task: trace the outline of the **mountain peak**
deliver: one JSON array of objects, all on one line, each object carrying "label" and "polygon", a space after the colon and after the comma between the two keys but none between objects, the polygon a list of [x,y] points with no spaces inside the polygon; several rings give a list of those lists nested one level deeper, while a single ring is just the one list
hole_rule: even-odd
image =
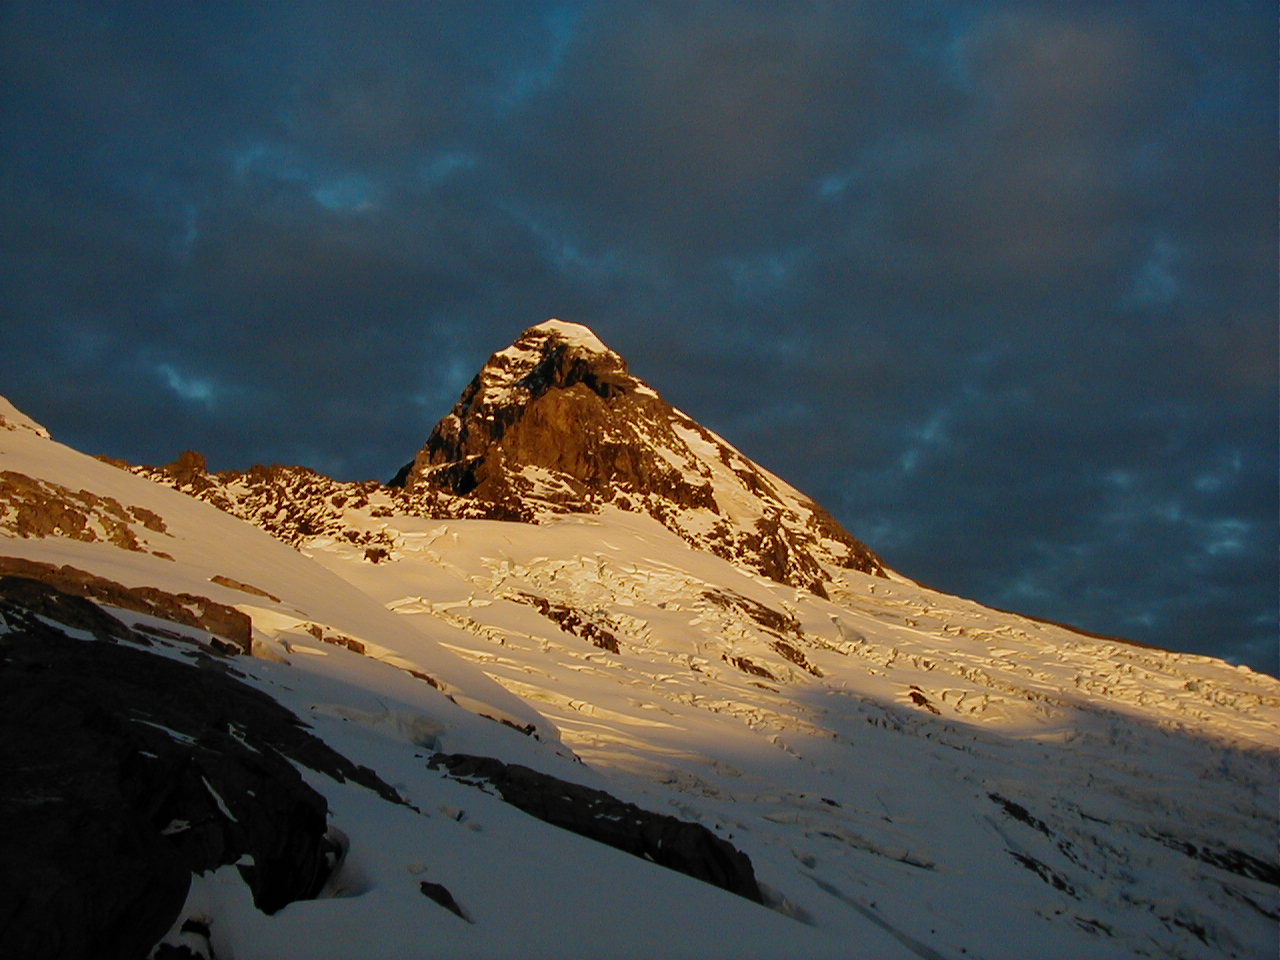
[{"label": "mountain peak", "polygon": [[474,510],[496,519],[535,520],[543,513],[596,512],[606,506],[649,515],[693,545],[749,567],[769,578],[822,593],[823,564],[883,574],[879,559],[812,501],[741,454],[728,443],[665,402],[650,386],[630,373],[624,360],[585,326],[554,319],[525,329],[511,346],[494,353],[465,390],[451,412],[439,422],[416,457],[392,482],[411,491],[432,491],[466,499]]},{"label": "mountain peak", "polygon": [[567,389],[581,382],[601,396],[641,385],[629,375],[625,361],[606,346],[587,326],[554,319],[550,319],[523,331],[512,345],[492,355],[462,396],[460,405],[479,405],[489,408],[529,403],[552,388]]},{"label": "mountain peak", "polygon": [[589,327],[585,325],[553,318],[524,330],[520,339],[539,337],[553,338],[588,353],[612,353]]}]

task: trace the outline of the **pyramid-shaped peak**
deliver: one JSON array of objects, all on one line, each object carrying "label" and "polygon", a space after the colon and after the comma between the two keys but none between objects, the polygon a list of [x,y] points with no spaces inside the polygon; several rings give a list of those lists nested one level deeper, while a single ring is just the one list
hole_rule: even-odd
[{"label": "pyramid-shaped peak", "polygon": [[461,398],[461,406],[467,410],[485,409],[491,415],[499,407],[524,406],[552,388],[566,389],[580,383],[605,398],[634,390],[653,392],[629,374],[624,360],[601,341],[591,329],[583,325],[556,319],[550,319],[524,330],[510,346],[493,354]]},{"label": "pyramid-shaped peak", "polygon": [[605,362],[625,366],[618,354],[608,348],[591,329],[584,325],[555,319],[550,319],[524,330],[510,346],[493,354],[486,366],[486,371],[505,371],[510,374],[553,357],[557,359],[568,357],[582,362],[593,363]]},{"label": "pyramid-shaped peak", "polygon": [[825,565],[882,573],[880,560],[816,504],[666,402],[585,326],[553,319],[526,329],[509,348],[496,352],[433,431],[421,451],[391,482],[412,492],[436,493],[466,500],[465,515],[530,521],[547,512],[595,512],[607,505],[649,515],[694,546],[738,562],[769,578],[821,592]]}]

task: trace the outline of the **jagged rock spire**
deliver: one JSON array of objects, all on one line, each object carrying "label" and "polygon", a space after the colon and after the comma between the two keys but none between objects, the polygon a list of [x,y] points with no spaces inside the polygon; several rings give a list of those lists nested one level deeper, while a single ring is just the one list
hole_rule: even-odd
[{"label": "jagged rock spire", "polygon": [[413,492],[430,490],[467,499],[489,517],[529,521],[541,512],[593,512],[607,505],[648,514],[695,546],[747,566],[772,579],[822,593],[823,564],[883,574],[881,561],[813,502],[742,455],[729,444],[662,400],[656,391],[628,371],[625,361],[584,326],[553,319],[526,329],[511,346],[494,354],[464,391],[454,409],[435,427],[421,451],[393,482]]}]

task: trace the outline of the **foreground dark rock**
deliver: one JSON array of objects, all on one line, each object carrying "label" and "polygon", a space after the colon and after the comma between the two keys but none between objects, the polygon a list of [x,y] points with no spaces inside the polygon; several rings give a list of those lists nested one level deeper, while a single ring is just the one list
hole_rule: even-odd
[{"label": "foreground dark rock", "polygon": [[[0,557],[0,576],[41,582],[57,593],[81,598],[203,630],[222,640],[220,646],[228,652],[250,653],[252,644],[251,619],[235,608],[198,595],[186,593],[174,594],[152,587],[127,587],[117,582],[68,565],[61,565],[13,557]],[[48,595],[39,602],[53,602]],[[21,589],[15,581],[10,590]]]},{"label": "foreground dark rock", "polygon": [[[291,760],[341,779],[353,779],[398,802],[396,792],[307,733],[292,712],[236,679],[224,661],[191,647],[192,664],[155,654],[128,640],[147,642],[83,598],[58,593],[46,584],[6,576],[0,582],[0,764],[0,956],[32,960],[78,958],[137,960],[171,928],[184,904],[192,874],[236,863],[259,908],[268,913],[318,892],[333,865],[325,799],[304,782]],[[101,640],[74,639],[47,619],[103,636]]]},{"label": "foreground dark rock", "polygon": [[714,885],[760,904],[763,900],[749,857],[701,825],[645,810],[596,789],[565,781],[518,764],[508,764],[493,758],[461,754],[435,754],[428,763],[433,770],[442,767],[461,781],[490,784],[505,801],[538,819]]},{"label": "foreground dark rock", "polygon": [[429,881],[420,881],[419,888],[422,894],[453,913],[460,918],[471,922],[450,891],[441,884]]}]

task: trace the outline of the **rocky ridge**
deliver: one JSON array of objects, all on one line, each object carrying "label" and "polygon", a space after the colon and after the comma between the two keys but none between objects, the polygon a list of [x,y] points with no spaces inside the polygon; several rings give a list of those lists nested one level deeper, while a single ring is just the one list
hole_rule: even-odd
[{"label": "rocky ridge", "polygon": [[378,518],[404,515],[445,519],[489,519],[533,523],[554,514],[597,513],[606,507],[649,515],[692,546],[748,568],[768,578],[825,596],[831,567],[885,575],[882,561],[821,507],[664,400],[584,326],[553,319],[526,329],[511,346],[492,355],[418,453],[388,484],[338,482],[301,466],[271,466],[210,474],[203,457],[189,450],[168,466],[128,468],[252,522],[295,547],[320,536],[364,546],[374,563],[389,554],[395,543],[378,526]]},{"label": "rocky ridge", "polygon": [[883,575],[883,565],[872,551],[845,531],[826,511],[661,398],[650,386],[630,373],[624,360],[584,326],[553,319],[526,329],[511,346],[494,354],[466,389],[452,411],[436,427],[415,459],[392,480],[409,491],[431,491],[465,499],[494,519],[533,520],[540,512],[593,513],[608,505],[651,516],[692,546],[753,569],[769,579],[825,594],[823,564]]}]

